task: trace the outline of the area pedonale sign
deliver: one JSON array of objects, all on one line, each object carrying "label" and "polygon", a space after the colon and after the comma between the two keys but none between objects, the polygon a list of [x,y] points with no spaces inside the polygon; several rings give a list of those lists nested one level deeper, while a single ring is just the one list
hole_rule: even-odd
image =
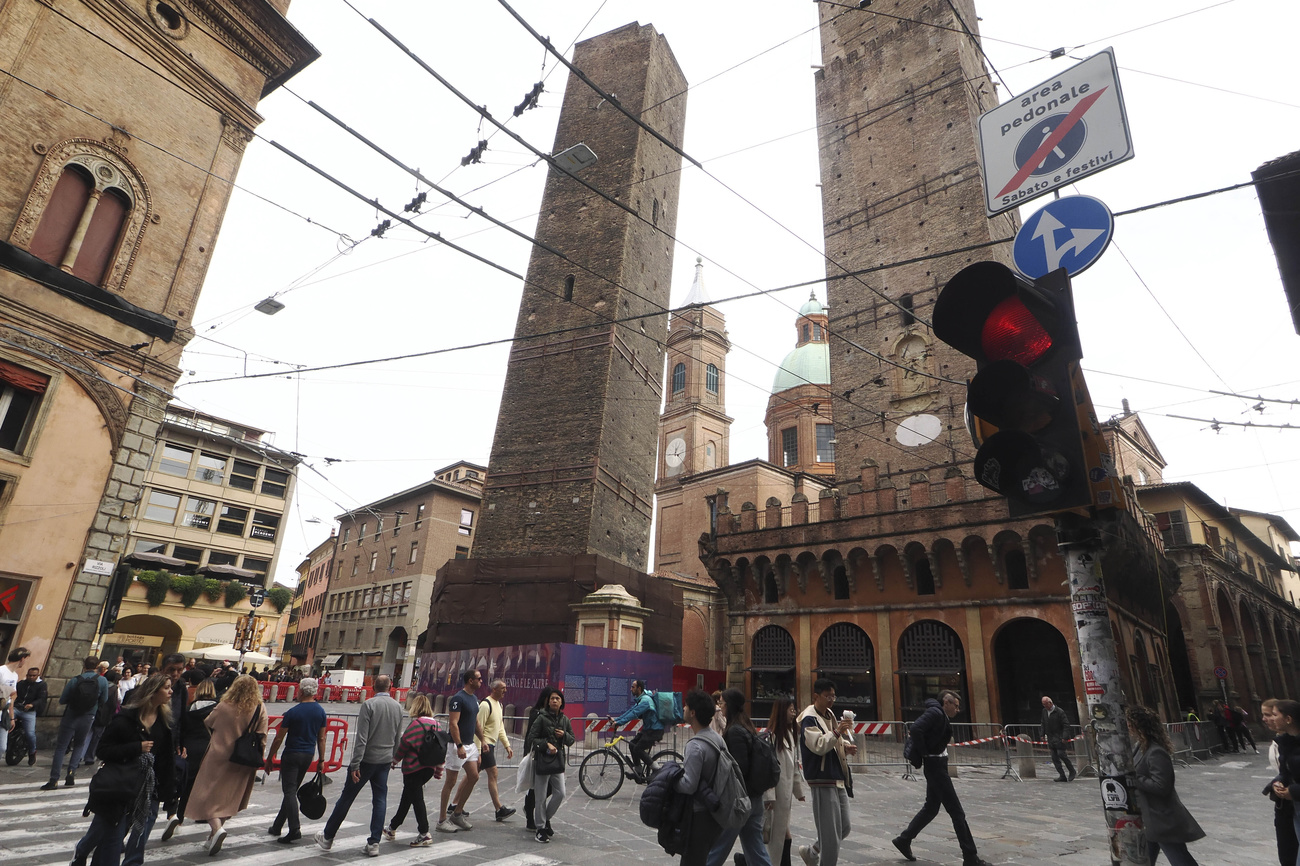
[{"label": "area pedonale sign", "polygon": [[991,216],[1009,210],[1059,187],[1134,157],[1113,51],[1108,48],[980,116],[978,127],[987,215]]}]

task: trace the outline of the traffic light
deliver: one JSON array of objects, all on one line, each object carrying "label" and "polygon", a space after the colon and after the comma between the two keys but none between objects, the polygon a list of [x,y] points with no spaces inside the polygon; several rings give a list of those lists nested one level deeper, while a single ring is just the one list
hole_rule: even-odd
[{"label": "traffic light", "polygon": [[1012,516],[1075,510],[1095,505],[1118,505],[1113,463],[1108,454],[1078,365],[1081,351],[1069,278],[1063,268],[1031,282],[998,262],[986,261],[967,266],[945,285],[935,304],[932,322],[936,337],[976,361],[978,372],[968,385],[967,406],[968,423],[978,450],[973,467],[980,484],[1008,498]]}]

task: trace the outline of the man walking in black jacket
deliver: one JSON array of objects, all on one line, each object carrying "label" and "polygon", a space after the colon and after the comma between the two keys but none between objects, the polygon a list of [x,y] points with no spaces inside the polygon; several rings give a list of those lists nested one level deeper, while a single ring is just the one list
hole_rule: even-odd
[{"label": "man walking in black jacket", "polygon": [[[1065,735],[1068,728],[1068,720],[1063,709],[1055,705],[1050,697],[1044,695],[1041,700],[1043,709],[1042,714],[1041,727],[1050,749],[1051,759],[1058,773],[1057,782],[1073,781],[1076,777],[1077,773],[1067,753]],[[1066,773],[1068,767],[1068,779]]]},{"label": "man walking in black jacket", "polygon": [[960,710],[960,699],[953,691],[942,691],[938,700],[927,699],[925,711],[911,727],[911,737],[923,755],[923,770],[926,782],[926,797],[924,805],[901,835],[891,841],[907,860],[912,861],[916,859],[911,850],[911,843],[938,813],[940,806],[947,811],[952,821],[963,857],[963,866],[992,866],[979,857],[962,807],[949,774],[947,747],[952,738],[951,720]]}]

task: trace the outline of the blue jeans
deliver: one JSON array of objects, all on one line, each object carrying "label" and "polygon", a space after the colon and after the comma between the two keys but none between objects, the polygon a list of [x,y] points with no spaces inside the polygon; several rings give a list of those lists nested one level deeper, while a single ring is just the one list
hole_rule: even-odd
[{"label": "blue jeans", "polygon": [[369,836],[367,840],[368,844],[377,844],[381,840],[386,812],[386,801],[388,778],[390,767],[388,762],[382,763],[360,763],[359,768],[360,776],[359,781],[353,783],[350,769],[348,770],[345,785],[328,820],[324,830],[325,839],[331,840],[335,837],[353,802],[360,791],[369,783],[372,791],[372,811]]},{"label": "blue jeans", "polygon": [[735,842],[739,837],[747,866],[771,866],[766,844],[762,837],[764,810],[762,795],[751,797],[751,810],[749,818],[739,830],[724,828],[710,849],[706,861],[706,866],[721,866],[729,855]]},{"label": "blue jeans", "polygon": [[29,754],[34,756],[36,749],[35,726],[36,715],[35,711],[29,711],[15,710],[15,717],[17,724],[14,733],[25,737]]},{"label": "blue jeans", "polygon": [[87,857],[94,851],[90,866],[117,866],[123,849],[123,840],[129,826],[130,818],[129,811],[118,819],[111,819],[100,813],[96,813],[84,836],[76,844],[71,866],[84,866]]},{"label": "blue jeans", "polygon": [[70,711],[61,718],[55,749],[52,757],[49,781],[56,782],[62,770],[65,754],[70,744],[74,746],[67,776],[72,777],[82,762],[89,740],[95,714],[93,710],[80,716],[71,716]]},{"label": "blue jeans", "polygon": [[158,815],[159,803],[155,800],[151,805],[149,815],[139,832],[131,832],[124,845],[122,866],[143,866],[145,847]]}]

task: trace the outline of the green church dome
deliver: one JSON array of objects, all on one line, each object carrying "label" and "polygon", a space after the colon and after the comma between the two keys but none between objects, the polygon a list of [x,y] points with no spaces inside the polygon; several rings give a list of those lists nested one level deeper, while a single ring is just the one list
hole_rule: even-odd
[{"label": "green church dome", "polygon": [[[785,358],[776,374],[772,388],[774,394],[806,384],[830,385],[829,345],[824,342],[809,342],[792,350]],[[803,306],[805,310],[817,301],[811,301]],[[817,312],[821,310],[820,304],[817,304]]]}]

